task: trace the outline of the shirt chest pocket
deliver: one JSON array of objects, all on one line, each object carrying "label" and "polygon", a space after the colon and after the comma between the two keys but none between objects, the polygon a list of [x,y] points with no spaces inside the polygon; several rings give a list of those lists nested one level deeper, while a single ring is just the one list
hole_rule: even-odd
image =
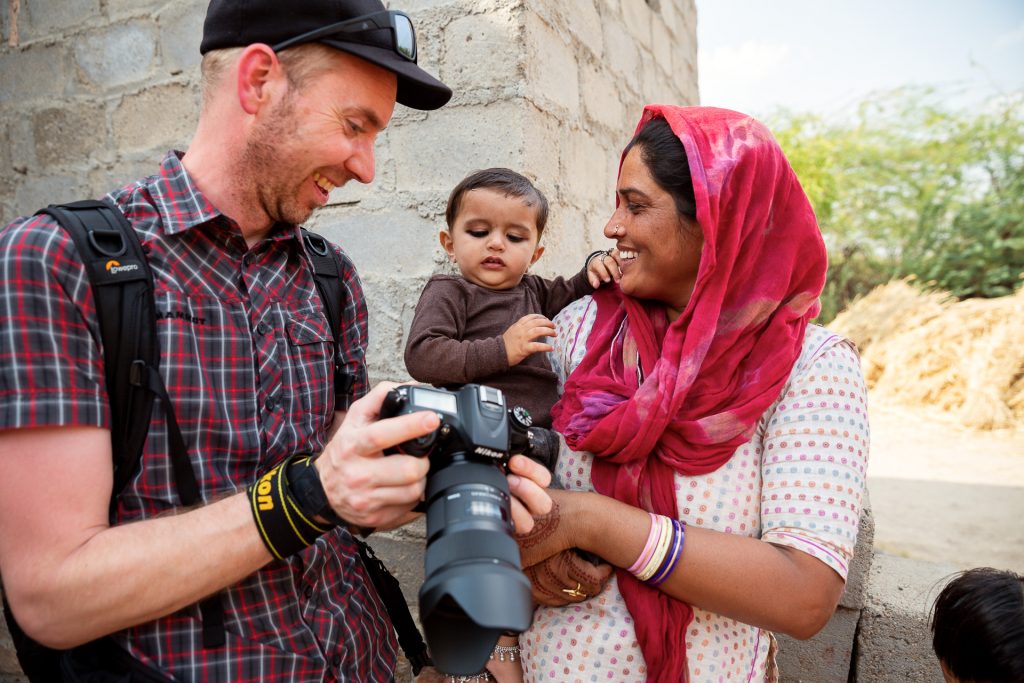
[{"label": "shirt chest pocket", "polygon": [[329,417],[333,409],[333,394],[332,387],[335,346],[332,332],[324,315],[316,313],[293,313],[287,323],[289,383],[292,393],[300,397],[303,410],[318,416]]}]

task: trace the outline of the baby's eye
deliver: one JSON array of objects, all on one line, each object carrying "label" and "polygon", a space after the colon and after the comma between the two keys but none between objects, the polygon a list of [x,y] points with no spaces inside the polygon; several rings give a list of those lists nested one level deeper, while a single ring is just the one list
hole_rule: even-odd
[{"label": "baby's eye", "polygon": [[482,238],[487,237],[488,231],[484,230],[476,229],[478,230],[467,230],[468,234],[476,238]]},{"label": "baby's eye", "polygon": [[513,243],[520,243],[526,241],[526,237],[515,235],[508,235],[508,240]]}]

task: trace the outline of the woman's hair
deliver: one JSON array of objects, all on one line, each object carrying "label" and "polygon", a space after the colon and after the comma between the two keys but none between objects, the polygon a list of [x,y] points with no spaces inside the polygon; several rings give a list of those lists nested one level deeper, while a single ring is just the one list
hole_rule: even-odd
[{"label": "woman's hair", "polygon": [[696,206],[693,185],[688,161],[684,147],[665,119],[658,116],[649,121],[634,137],[625,148],[623,157],[635,146],[640,149],[641,157],[656,183],[673,197],[679,214],[691,221],[696,221]]},{"label": "woman's hair", "polygon": [[1018,683],[1024,680],[1024,577],[1012,572],[983,567],[965,571],[945,586],[934,603],[931,622],[934,651],[947,670],[961,682],[988,683]]},{"label": "woman's hair", "polygon": [[504,194],[504,196],[523,198],[528,206],[536,206],[536,225],[539,237],[543,232],[547,220],[549,208],[547,198],[525,176],[506,168],[490,168],[473,172],[457,184],[450,194],[446,210],[446,220],[449,230],[453,227],[463,198],[467,192],[477,189],[491,189]]}]

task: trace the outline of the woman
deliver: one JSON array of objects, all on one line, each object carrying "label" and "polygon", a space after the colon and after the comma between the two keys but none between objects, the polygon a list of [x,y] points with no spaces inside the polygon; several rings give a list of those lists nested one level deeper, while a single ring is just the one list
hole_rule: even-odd
[{"label": "woman", "polygon": [[[773,631],[809,638],[827,623],[841,595],[856,538],[868,451],[865,389],[853,344],[808,322],[817,314],[826,270],[825,249],[811,207],[777,143],[762,125],[747,116],[721,109],[648,106],[622,158],[617,186],[617,207],[603,232],[616,243],[619,287],[606,287],[566,308],[557,318],[556,357],[565,390],[554,411],[554,426],[567,440],[556,471],[555,509],[521,540],[524,561],[541,601],[532,628],[520,637],[525,680],[590,681],[774,680]],[[570,547],[596,554],[616,569],[607,587],[561,570]]]}]

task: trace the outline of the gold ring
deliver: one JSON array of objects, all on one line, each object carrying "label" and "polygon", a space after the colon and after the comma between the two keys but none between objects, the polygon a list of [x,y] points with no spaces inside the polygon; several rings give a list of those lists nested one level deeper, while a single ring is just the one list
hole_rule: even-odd
[{"label": "gold ring", "polygon": [[588,598],[587,594],[581,591],[581,585],[578,581],[576,587],[572,589],[562,588],[562,592],[574,598],[580,599],[581,598]]}]

